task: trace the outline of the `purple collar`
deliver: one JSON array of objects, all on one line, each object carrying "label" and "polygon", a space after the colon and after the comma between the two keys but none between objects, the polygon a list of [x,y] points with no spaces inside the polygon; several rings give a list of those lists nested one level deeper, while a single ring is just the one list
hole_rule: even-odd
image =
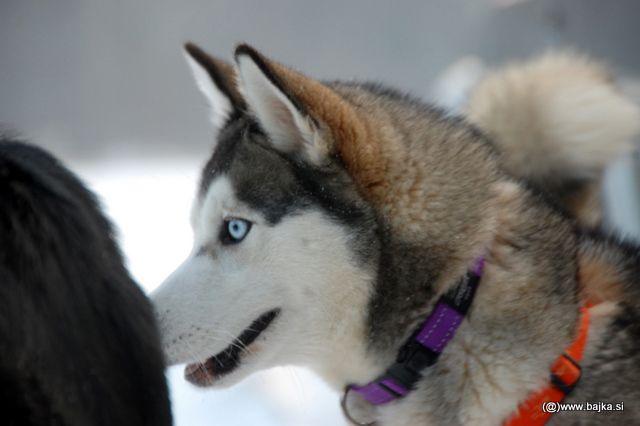
[{"label": "purple collar", "polygon": [[409,393],[422,376],[422,370],[434,364],[445,347],[452,339],[469,309],[484,269],[484,255],[474,259],[473,263],[465,275],[461,277],[457,285],[440,297],[434,309],[420,328],[416,330],[399,351],[395,363],[381,376],[368,384],[362,386],[350,385],[345,389],[342,404],[343,410],[348,419],[357,424],[347,411],[346,404],[346,399],[348,392],[352,391],[357,393],[370,403],[376,405],[381,405],[402,397]]}]

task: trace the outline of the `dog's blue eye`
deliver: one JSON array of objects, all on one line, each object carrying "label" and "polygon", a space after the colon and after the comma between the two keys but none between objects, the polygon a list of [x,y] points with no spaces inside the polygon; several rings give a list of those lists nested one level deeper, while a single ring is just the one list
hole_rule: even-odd
[{"label": "dog's blue eye", "polygon": [[243,240],[249,232],[251,228],[251,222],[243,219],[229,219],[224,221],[224,223],[221,238],[222,243],[228,244],[237,243]]}]

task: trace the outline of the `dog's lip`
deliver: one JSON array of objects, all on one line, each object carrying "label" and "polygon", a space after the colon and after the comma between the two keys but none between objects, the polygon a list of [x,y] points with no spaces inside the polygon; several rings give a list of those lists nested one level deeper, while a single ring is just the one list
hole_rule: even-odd
[{"label": "dog's lip", "polygon": [[184,375],[187,381],[199,386],[208,386],[212,385],[215,379],[215,376],[212,371],[213,371],[212,366],[208,365],[211,359],[207,359],[205,362],[201,362],[189,364],[185,367]]},{"label": "dog's lip", "polygon": [[211,386],[217,379],[234,371],[240,364],[240,356],[271,324],[280,312],[279,308],[268,311],[255,320],[226,348],[217,354],[202,362],[191,363],[186,366],[184,372],[185,379],[191,383],[198,386]]}]

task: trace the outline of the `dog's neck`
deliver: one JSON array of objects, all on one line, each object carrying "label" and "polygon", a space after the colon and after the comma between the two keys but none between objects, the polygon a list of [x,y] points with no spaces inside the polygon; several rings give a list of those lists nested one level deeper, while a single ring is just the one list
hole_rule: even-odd
[{"label": "dog's neck", "polygon": [[[550,366],[573,338],[578,312],[577,285],[569,267],[566,275],[551,270],[555,262],[572,263],[575,245],[569,225],[546,206],[528,206],[530,194],[510,183],[499,188],[493,225],[486,225],[495,232],[488,243],[485,271],[469,314],[436,364],[428,368],[414,390],[396,403],[377,407],[355,404],[366,410],[365,417],[373,415],[383,425],[416,424],[417,420],[432,419],[434,424],[497,424],[515,410],[519,402],[547,380]],[[385,285],[378,285],[369,310],[367,352],[352,364],[355,375],[344,369],[346,380],[338,386],[348,385],[351,378],[369,374],[360,384],[373,380],[393,362],[401,345],[427,316],[438,296],[462,274],[473,257],[472,253],[464,260],[450,254],[446,248],[418,247],[391,240],[382,245],[388,252],[382,252],[378,281]],[[548,228],[530,229],[535,215],[549,215]],[[553,254],[540,251],[559,246]],[[547,247],[548,240],[556,240]]]},{"label": "dog's neck", "polygon": [[495,216],[489,208],[485,217],[479,217],[475,224],[464,229],[443,229],[438,232],[431,230],[425,231],[425,237],[408,239],[395,233],[393,226],[381,225],[381,251],[378,271],[373,294],[369,302],[367,319],[369,348],[387,360],[394,360],[398,350],[410,335],[422,324],[440,296],[456,285],[478,256],[483,255],[491,246],[495,233],[496,223]]}]

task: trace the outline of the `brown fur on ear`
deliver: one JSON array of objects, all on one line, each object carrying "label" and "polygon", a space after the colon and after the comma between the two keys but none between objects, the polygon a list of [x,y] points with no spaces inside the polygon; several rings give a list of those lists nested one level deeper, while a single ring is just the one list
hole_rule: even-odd
[{"label": "brown fur on ear", "polygon": [[198,46],[191,42],[187,42],[184,46],[185,51],[206,70],[216,86],[230,99],[234,107],[240,109],[245,109],[245,102],[237,87],[237,77],[236,72],[233,66],[225,61],[216,58],[211,56]]},{"label": "brown fur on ear", "polygon": [[343,98],[330,88],[287,67],[265,57],[249,45],[243,44],[237,47],[235,54],[236,58],[245,55],[249,56],[271,82],[282,91],[299,111],[311,117],[319,128],[328,139],[330,154],[337,154],[365,194],[369,195],[382,185],[385,178],[385,156],[381,154],[381,146],[377,143],[378,138],[370,137],[369,124]]}]

